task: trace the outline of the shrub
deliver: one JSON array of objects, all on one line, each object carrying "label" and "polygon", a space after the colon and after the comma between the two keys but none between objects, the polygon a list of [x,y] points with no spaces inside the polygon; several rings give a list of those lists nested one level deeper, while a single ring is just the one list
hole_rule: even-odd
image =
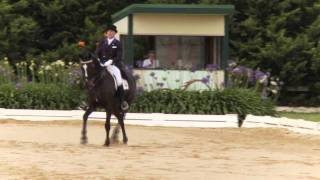
[{"label": "shrub", "polygon": [[255,115],[269,115],[273,116],[276,115],[275,106],[273,102],[267,99],[262,99],[258,93],[252,90],[236,88],[229,88],[231,89],[208,91],[201,91],[203,92],[195,91],[167,90],[156,90],[149,92],[144,92],[136,97],[134,102],[131,108],[131,112],[164,113],[172,113],[195,114],[221,114],[236,113],[240,115],[254,114]]},{"label": "shrub", "polygon": [[15,85],[10,83],[6,84],[0,85],[0,108],[5,108],[28,109],[60,109],[58,110],[67,109],[72,109],[76,108],[84,97],[84,95],[81,90],[70,86],[60,85],[55,84],[33,83],[24,83],[22,84],[18,83]]},{"label": "shrub", "polygon": [[[229,88],[231,89],[208,91],[193,91],[171,90],[156,90],[149,92],[143,92],[136,97],[133,104],[131,106],[130,112],[160,113],[187,114],[221,114],[236,113],[244,117],[248,114],[261,115],[276,115],[275,106],[272,101],[265,99],[261,99],[260,95],[253,90],[236,88]],[[81,102],[85,99],[85,92],[79,88],[63,85],[39,83],[34,83],[14,84],[13,83],[0,85],[0,108],[33,109],[74,109],[78,107]]]}]

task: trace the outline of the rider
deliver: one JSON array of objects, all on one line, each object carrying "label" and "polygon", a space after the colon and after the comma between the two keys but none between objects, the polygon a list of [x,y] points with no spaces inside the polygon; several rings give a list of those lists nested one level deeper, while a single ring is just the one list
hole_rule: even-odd
[{"label": "rider", "polygon": [[96,49],[96,53],[100,59],[101,63],[101,66],[103,66],[115,77],[117,84],[118,88],[117,89],[117,93],[116,93],[119,99],[121,108],[123,110],[127,110],[129,106],[128,107],[128,103],[124,100],[124,92],[123,83],[120,70],[122,65],[122,47],[120,41],[115,38],[115,36],[117,32],[117,27],[114,25],[110,25],[105,29],[104,33],[104,37],[98,44]]}]

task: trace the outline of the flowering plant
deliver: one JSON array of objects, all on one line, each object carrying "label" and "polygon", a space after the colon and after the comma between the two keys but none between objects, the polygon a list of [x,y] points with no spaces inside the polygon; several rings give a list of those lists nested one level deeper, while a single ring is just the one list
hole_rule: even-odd
[{"label": "flowering plant", "polygon": [[258,92],[261,93],[262,98],[265,98],[270,97],[274,99],[276,99],[279,95],[280,85],[281,87],[282,83],[279,78],[273,77],[272,78],[269,72],[264,72],[259,69],[252,69],[245,66],[239,65],[238,65],[234,62],[230,62],[229,65],[228,71],[229,75],[229,82],[228,86],[232,87],[243,88],[252,88]]},{"label": "flowering plant", "polygon": [[0,61],[0,83],[6,83],[10,82],[14,79],[14,75],[13,70],[10,66],[7,58],[4,58],[4,59]]}]

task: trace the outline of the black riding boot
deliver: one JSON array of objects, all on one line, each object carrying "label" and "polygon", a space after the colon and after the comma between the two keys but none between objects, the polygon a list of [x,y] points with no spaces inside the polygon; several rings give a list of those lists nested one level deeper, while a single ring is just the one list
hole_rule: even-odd
[{"label": "black riding boot", "polygon": [[117,92],[118,90],[117,94],[120,102],[120,106],[121,110],[125,111],[128,110],[129,106],[128,104],[124,99],[124,89],[122,84],[120,87],[119,85]]}]

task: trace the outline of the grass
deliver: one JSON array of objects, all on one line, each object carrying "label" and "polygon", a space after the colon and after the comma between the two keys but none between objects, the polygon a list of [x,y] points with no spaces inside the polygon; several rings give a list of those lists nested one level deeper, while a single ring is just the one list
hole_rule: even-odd
[{"label": "grass", "polygon": [[279,113],[281,117],[285,117],[293,119],[302,119],[310,121],[319,122],[320,122],[320,113],[305,113],[289,112],[279,112]]}]

